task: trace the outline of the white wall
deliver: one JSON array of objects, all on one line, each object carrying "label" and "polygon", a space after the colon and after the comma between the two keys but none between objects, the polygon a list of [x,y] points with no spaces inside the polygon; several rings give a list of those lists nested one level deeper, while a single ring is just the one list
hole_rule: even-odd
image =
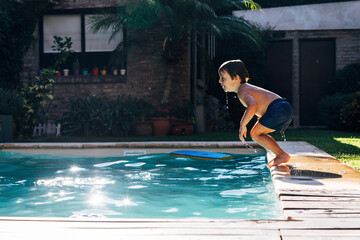
[{"label": "white wall", "polygon": [[256,10],[252,11],[251,10],[233,11],[233,16],[242,17],[247,20],[258,23],[263,26],[269,25],[269,26],[274,27],[274,30],[323,30],[346,29],[360,29],[360,1],[352,1],[348,2],[341,2],[335,3],[317,4],[296,6],[272,8],[267,8],[260,11]]}]

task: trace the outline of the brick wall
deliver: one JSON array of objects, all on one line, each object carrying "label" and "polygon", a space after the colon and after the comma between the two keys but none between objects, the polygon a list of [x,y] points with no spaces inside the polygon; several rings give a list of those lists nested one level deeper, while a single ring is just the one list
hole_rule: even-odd
[{"label": "brick wall", "polygon": [[[55,117],[59,117],[63,112],[67,110],[69,100],[76,97],[86,97],[92,95],[103,98],[113,99],[120,95],[130,95],[134,97],[143,99],[155,105],[160,104],[165,85],[166,69],[166,64],[162,58],[160,49],[154,53],[154,50],[158,49],[162,42],[156,33],[147,32],[143,34],[146,39],[138,43],[133,43],[128,53],[127,72],[125,79],[121,80],[120,77],[116,78],[109,83],[67,83],[55,84],[55,97],[50,112]],[[189,101],[190,97],[189,64],[189,56],[185,52],[183,61],[179,63],[178,67],[174,75],[172,88],[169,99],[169,105],[175,105],[184,102]],[[91,81],[92,76],[88,76],[88,81]],[[108,76],[108,78],[114,78],[114,76]]]},{"label": "brick wall", "polygon": [[300,65],[299,60],[300,56],[299,47],[299,41],[305,39],[328,39],[330,38],[335,39],[336,46],[335,47],[335,62],[336,70],[342,69],[346,65],[360,62],[360,30],[309,30],[305,31],[285,31],[285,37],[280,39],[287,40],[292,40],[293,46],[293,70],[292,82],[293,86],[292,90],[293,96],[292,102],[295,114],[293,124],[294,127],[300,127],[300,122],[299,118],[300,114],[300,79]]},{"label": "brick wall", "polygon": [[[55,84],[54,100],[50,112],[55,118],[61,116],[62,113],[67,110],[69,100],[76,97],[86,97],[93,95],[103,98],[114,99],[123,94],[138,98],[143,99],[155,105],[159,105],[165,88],[166,70],[167,66],[161,55],[162,53],[159,48],[163,42],[155,32],[145,32],[143,34],[144,40],[137,43],[133,43],[128,53],[127,72],[124,79],[120,79],[121,77],[108,76],[109,79],[115,79],[107,83],[63,83]],[[190,97],[189,62],[189,55],[185,53],[185,58],[180,62],[174,75],[171,93],[169,99],[169,105],[175,105],[184,102],[189,101]],[[92,76],[88,76],[88,80],[83,80],[91,82]],[[81,77],[77,79],[74,77],[68,77],[73,79],[78,82]]]}]

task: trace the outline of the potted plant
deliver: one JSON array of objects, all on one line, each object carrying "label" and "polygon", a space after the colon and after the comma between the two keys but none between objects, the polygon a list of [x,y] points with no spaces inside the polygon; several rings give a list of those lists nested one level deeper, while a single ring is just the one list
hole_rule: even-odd
[{"label": "potted plant", "polygon": [[107,74],[107,70],[106,66],[104,66],[101,71],[101,75],[104,76]]},{"label": "potted plant", "polygon": [[113,75],[115,75],[115,77],[118,73],[118,69],[115,67],[113,67],[112,70]]},{"label": "potted plant", "polygon": [[73,64],[73,75],[75,76],[79,76],[80,74],[80,67],[77,55],[76,53],[75,58],[75,62]]},{"label": "potted plant", "polygon": [[136,121],[135,130],[135,135],[138,136],[151,136],[153,132],[153,126],[152,121],[148,120],[149,117],[154,108],[152,104],[147,102],[143,100],[138,100],[136,104],[135,105],[135,117]]},{"label": "potted plant", "polygon": [[69,69],[63,69],[63,74],[64,76],[68,76],[69,72]]},{"label": "potted plant", "polygon": [[[72,51],[71,49],[72,45],[71,37],[62,37],[54,35],[53,45],[51,46],[52,50],[56,52],[55,57],[55,61],[54,68],[55,68],[57,72],[57,76],[61,76],[61,74],[60,70],[63,66]],[[66,71],[68,75],[68,69],[64,69],[64,76]]]},{"label": "potted plant", "polygon": [[94,66],[93,70],[92,68],[92,73],[94,76],[98,76],[99,75],[99,71],[97,67],[98,66]]},{"label": "potted plant", "polygon": [[126,73],[126,61],[125,56],[122,56],[120,64],[120,73],[121,75],[125,75]]},{"label": "potted plant", "polygon": [[155,136],[167,136],[169,132],[170,128],[170,122],[169,113],[170,113],[168,109],[165,105],[159,105],[153,112],[153,116],[151,119],[153,126],[153,131]]},{"label": "potted plant", "polygon": [[109,64],[111,67],[113,71],[113,75],[117,75],[119,71],[117,70],[120,69],[120,73],[121,75],[125,75],[126,73],[126,68],[125,70],[126,63],[125,65],[126,60],[126,56],[123,49],[124,49],[124,46],[120,46],[122,47],[116,49],[113,53],[110,58]]}]

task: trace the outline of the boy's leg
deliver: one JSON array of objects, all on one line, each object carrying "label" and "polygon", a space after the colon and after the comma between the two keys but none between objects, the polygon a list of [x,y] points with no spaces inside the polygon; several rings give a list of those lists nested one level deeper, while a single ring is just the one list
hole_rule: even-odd
[{"label": "boy's leg", "polygon": [[288,162],[290,159],[290,155],[283,151],[278,144],[268,133],[274,132],[275,130],[267,128],[258,122],[257,122],[252,129],[250,133],[252,139],[265,148],[273,152],[276,156],[272,161],[269,161],[268,166],[269,167],[275,166],[284,163]]}]

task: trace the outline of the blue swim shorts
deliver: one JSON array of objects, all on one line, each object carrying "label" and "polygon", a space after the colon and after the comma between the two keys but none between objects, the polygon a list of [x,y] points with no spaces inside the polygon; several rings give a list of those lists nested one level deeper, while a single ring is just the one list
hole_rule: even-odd
[{"label": "blue swim shorts", "polygon": [[268,128],[282,132],[286,131],[285,130],[289,125],[293,118],[294,114],[293,115],[293,110],[289,102],[284,98],[278,98],[280,99],[276,99],[270,103],[264,115],[260,118],[259,123]]}]

